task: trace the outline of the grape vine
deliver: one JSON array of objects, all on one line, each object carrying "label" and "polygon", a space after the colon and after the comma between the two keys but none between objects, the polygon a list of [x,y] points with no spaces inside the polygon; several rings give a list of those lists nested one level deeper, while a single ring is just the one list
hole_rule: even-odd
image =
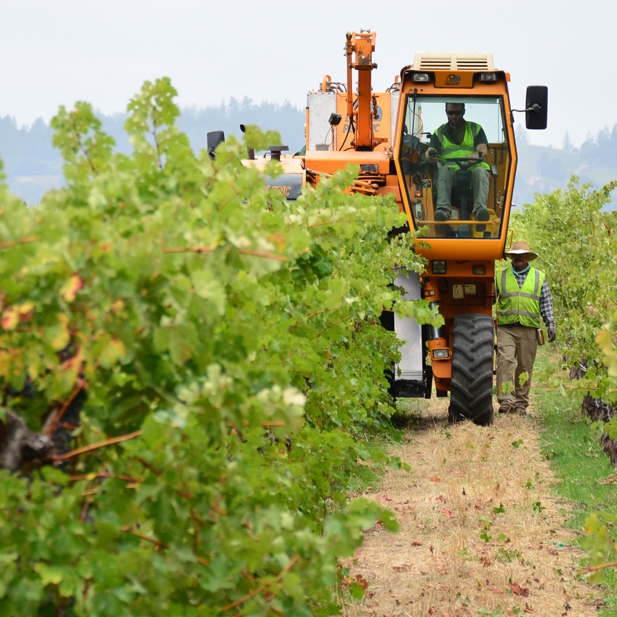
[{"label": "grape vine", "polygon": [[[394,269],[422,270],[410,233],[389,240],[387,231],[403,223],[394,200],[345,195],[357,170],[345,169],[291,203],[264,189],[262,174],[240,163],[246,146],[261,150],[277,136],[250,130],[243,145],[232,139],[219,147],[214,160],[205,151],[195,154],[174,122],[178,115],[172,83],[165,79],[146,83],[129,104],[126,127],[135,151],[130,156],[118,154],[89,104],[79,102],[72,111],[62,108],[53,120],[54,143],[63,155],[66,187],[47,193],[38,208],[25,208],[0,179],[0,321],[0,382],[4,395],[0,429],[15,415],[52,442],[59,432],[70,437],[68,448],[53,447],[44,465],[23,462],[18,473],[0,469],[0,610],[1,614],[114,616],[131,615],[333,615],[339,611],[333,590],[341,575],[338,563],[361,543],[361,532],[379,520],[388,530],[397,527],[392,514],[363,499],[349,501],[349,488],[361,459],[400,464],[366,443],[366,434],[387,431],[393,410],[384,373],[399,354],[397,339],[378,324],[383,309],[414,316],[422,323],[436,319],[425,302],[405,302],[392,284]],[[279,167],[272,161],[265,173],[276,176]]]},{"label": "grape vine", "polygon": [[[615,273],[617,269],[617,212],[604,209],[610,201],[610,194],[617,186],[616,180],[595,191],[590,185],[578,186],[578,177],[573,177],[565,191],[559,190],[547,195],[536,195],[535,203],[527,206],[513,217],[512,226],[518,239],[527,239],[539,254],[538,267],[546,271],[554,301],[562,368],[578,367],[581,363],[586,368],[583,378],[573,387],[556,376],[548,382],[580,401],[585,394],[610,403],[615,409],[617,398],[617,291],[615,285]],[[605,515],[603,521],[594,513],[587,520],[586,529],[591,560],[588,571],[593,573],[592,580],[600,580],[604,568],[615,565],[614,544],[606,525],[614,526],[614,517]],[[617,419],[613,419],[594,428],[614,439],[617,439]]]}]

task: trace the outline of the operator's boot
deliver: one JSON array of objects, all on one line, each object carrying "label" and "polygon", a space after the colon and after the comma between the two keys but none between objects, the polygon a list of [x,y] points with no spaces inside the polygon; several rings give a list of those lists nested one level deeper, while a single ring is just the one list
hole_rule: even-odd
[{"label": "operator's boot", "polygon": [[[488,221],[490,217],[489,213],[487,208],[481,206],[474,214],[476,221]],[[475,224],[476,231],[480,232],[484,232],[487,226],[483,224]]]},{"label": "operator's boot", "polygon": [[[434,214],[434,219],[436,222],[447,223],[451,218],[451,211],[443,206],[438,206]],[[440,225],[436,225],[436,233],[437,237],[446,237],[450,234],[451,228],[449,224],[444,224]]]},{"label": "operator's boot", "polygon": [[438,207],[435,212],[434,217],[435,221],[444,222],[450,220],[451,216],[451,215],[450,211],[443,207]]}]

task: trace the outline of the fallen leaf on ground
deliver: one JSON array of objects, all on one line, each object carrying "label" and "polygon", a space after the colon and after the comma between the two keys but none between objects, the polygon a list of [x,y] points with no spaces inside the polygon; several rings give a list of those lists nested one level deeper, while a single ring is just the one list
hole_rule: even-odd
[{"label": "fallen leaf on ground", "polygon": [[519,596],[524,597],[528,597],[529,595],[529,590],[530,589],[521,587],[519,583],[515,582],[513,583],[508,585],[513,594]]}]

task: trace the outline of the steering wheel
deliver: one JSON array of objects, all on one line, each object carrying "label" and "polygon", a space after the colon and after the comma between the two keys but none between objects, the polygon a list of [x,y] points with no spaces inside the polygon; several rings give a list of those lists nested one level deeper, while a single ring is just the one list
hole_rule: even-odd
[{"label": "steering wheel", "polygon": [[462,170],[466,170],[475,165],[485,161],[486,160],[482,158],[478,158],[472,159],[474,158],[460,157],[456,157],[452,158],[447,158],[443,164],[447,165],[449,162],[458,164]]}]

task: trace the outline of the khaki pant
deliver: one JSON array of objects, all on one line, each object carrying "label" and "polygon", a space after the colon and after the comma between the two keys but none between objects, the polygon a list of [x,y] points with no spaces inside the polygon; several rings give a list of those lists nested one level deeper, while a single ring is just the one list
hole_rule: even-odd
[{"label": "khaki pant", "polygon": [[497,333],[497,396],[500,406],[505,408],[511,407],[513,411],[524,412],[529,404],[529,398],[532,376],[532,372],[537,350],[536,328],[515,324],[506,326],[498,326]]},{"label": "khaki pant", "polygon": [[[474,215],[480,208],[487,208],[489,188],[489,172],[480,166],[471,170],[471,183],[473,198],[473,211]],[[437,194],[437,207],[451,212],[451,194],[456,170],[441,164],[438,170],[436,182]]]}]

